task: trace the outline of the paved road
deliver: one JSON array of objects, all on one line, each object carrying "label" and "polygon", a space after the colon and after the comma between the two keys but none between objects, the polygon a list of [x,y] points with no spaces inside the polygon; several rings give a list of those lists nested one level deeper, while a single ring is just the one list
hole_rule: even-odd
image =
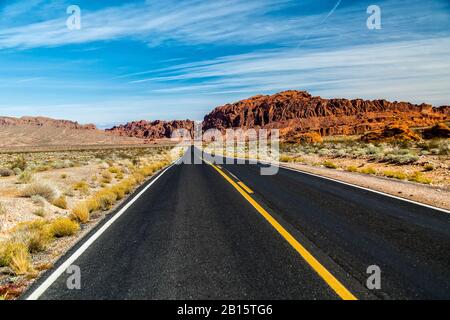
[{"label": "paved road", "polygon": [[[73,263],[81,268],[82,290],[68,290],[66,283],[68,275],[63,273],[42,295],[40,299],[338,299],[343,298],[330,284],[310,261],[301,256],[296,248],[259,211],[266,211],[296,241],[349,292],[359,299],[401,299],[450,298],[450,216],[446,213],[302,173],[281,169],[276,176],[260,176],[260,165],[224,165],[216,167],[203,163],[199,165],[175,165],[166,172]],[[367,268],[375,264],[381,268],[381,290],[366,290]],[[235,183],[242,181],[250,190],[245,197],[219,171]],[[263,208],[257,211],[251,201]]]}]

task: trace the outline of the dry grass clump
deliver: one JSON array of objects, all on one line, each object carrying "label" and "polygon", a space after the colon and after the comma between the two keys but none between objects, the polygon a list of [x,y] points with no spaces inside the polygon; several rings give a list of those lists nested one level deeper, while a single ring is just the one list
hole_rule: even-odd
[{"label": "dry grass clump", "polygon": [[55,219],[53,222],[52,221],[50,227],[51,233],[53,236],[58,238],[67,236],[71,236],[75,234],[79,229],[80,228],[78,223],[68,218],[63,217]]},{"label": "dry grass clump", "polygon": [[110,172],[108,171],[103,171],[102,173],[102,177],[101,182],[107,184],[111,183],[112,181],[112,176]]},{"label": "dry grass clump", "polygon": [[47,183],[34,182],[26,187],[23,191],[21,195],[25,197],[40,196],[44,198],[48,201],[51,202],[55,200],[58,195],[58,192],[55,187]]},{"label": "dry grass clump", "polygon": [[424,171],[429,172],[429,171],[433,171],[435,168],[435,166],[433,164],[429,163],[427,164],[425,164],[424,167]]},{"label": "dry grass clump", "polygon": [[73,190],[78,191],[81,193],[86,195],[89,194],[89,190],[90,188],[88,183],[84,181],[82,181],[75,183],[73,186]]},{"label": "dry grass clump", "polygon": [[24,171],[19,175],[18,180],[19,183],[26,184],[31,182],[33,178],[33,175],[31,171],[25,170],[27,171]]},{"label": "dry grass clump", "polygon": [[67,209],[68,207],[68,205],[66,197],[63,195],[55,199],[52,203],[55,206],[62,209]]},{"label": "dry grass clump", "polygon": [[368,174],[373,175],[377,174],[376,168],[375,170],[373,167],[367,167],[360,170],[360,172],[364,174]]},{"label": "dry grass clump", "polygon": [[405,180],[407,177],[408,176],[404,173],[400,171],[388,170],[387,170],[382,173],[383,175],[383,176],[400,180]]},{"label": "dry grass clump", "polygon": [[55,238],[70,236],[76,233],[79,229],[79,224],[68,218],[59,218],[52,221],[39,220],[30,222],[23,222],[18,225],[12,230],[12,234],[9,240],[0,243],[0,267],[8,267],[17,275],[29,274],[34,272],[31,261],[30,254],[45,251]]},{"label": "dry grass clump", "polygon": [[352,166],[348,166],[345,170],[349,172],[357,172],[358,170],[359,169],[355,166],[351,165]]},{"label": "dry grass clump", "polygon": [[89,209],[86,203],[79,203],[79,204],[75,206],[72,210],[72,218],[81,223],[85,223],[89,222],[90,218],[90,214]]},{"label": "dry grass clump", "polygon": [[324,163],[323,161],[323,166],[327,167],[325,168],[333,169],[337,169],[338,167],[337,165],[330,161],[325,161]]},{"label": "dry grass clump", "polygon": [[4,244],[0,244],[0,266],[9,266],[13,272],[17,275],[21,275],[26,274],[32,270],[31,258],[26,245],[22,243],[14,242],[8,242]]},{"label": "dry grass clump", "polygon": [[109,168],[108,171],[113,174],[115,174],[122,173],[122,172],[121,168],[120,168],[116,166],[113,166]]},{"label": "dry grass clump", "polygon": [[419,171],[418,171],[408,176],[408,180],[410,181],[419,183],[424,184],[430,184],[434,181],[433,180],[426,177]]},{"label": "dry grass clump", "polygon": [[32,213],[35,215],[43,218],[47,215],[44,209],[42,208],[40,208],[36,210]]}]

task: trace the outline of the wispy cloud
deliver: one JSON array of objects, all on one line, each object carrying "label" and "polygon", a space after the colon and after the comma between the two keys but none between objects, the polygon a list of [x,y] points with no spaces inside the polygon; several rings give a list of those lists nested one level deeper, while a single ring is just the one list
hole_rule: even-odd
[{"label": "wispy cloud", "polygon": [[[186,1],[167,0],[134,3],[92,11],[82,8],[82,30],[67,30],[65,23],[67,17],[64,10],[51,10],[55,18],[0,30],[0,48],[23,48],[50,47],[126,38],[142,41],[151,46],[156,46],[167,41],[175,41],[191,45],[196,44],[222,45],[227,44],[245,45],[269,43],[280,45],[298,46],[307,40],[309,45],[318,44],[325,45],[331,40],[340,38],[342,45],[355,42],[396,39],[420,33],[424,25],[449,20],[449,14],[443,2],[426,3],[416,0],[410,1],[406,8],[403,1],[380,1],[383,5],[383,12],[387,15],[402,11],[402,15],[383,23],[386,30],[377,37],[372,34],[368,40],[361,36],[367,16],[364,5],[342,7],[341,1],[331,2],[331,6],[313,14],[289,13],[302,8],[302,4],[292,0],[220,0],[210,1],[190,0]],[[24,11],[27,6],[25,2],[20,5],[5,8],[6,15],[10,16]],[[423,14],[423,10],[431,10],[436,13],[432,18]],[[38,6],[40,0],[31,0],[28,6]],[[401,19],[410,19],[409,23]],[[55,16],[55,12],[61,13]]]},{"label": "wispy cloud", "polygon": [[450,83],[450,37],[445,38],[359,46],[327,52],[316,51],[306,52],[299,50],[286,49],[248,54],[222,57],[215,60],[174,66],[159,73],[158,77],[145,78],[131,81],[132,84],[145,86],[147,82],[158,83],[164,88],[154,88],[154,92],[178,94],[183,93],[219,94],[228,93],[255,93],[271,92],[292,88],[308,90],[331,97],[335,95],[348,97],[383,98],[411,100],[417,102],[448,103]]}]

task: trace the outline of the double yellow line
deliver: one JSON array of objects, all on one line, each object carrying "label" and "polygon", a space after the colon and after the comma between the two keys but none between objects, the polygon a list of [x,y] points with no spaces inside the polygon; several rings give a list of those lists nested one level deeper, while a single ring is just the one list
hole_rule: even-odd
[{"label": "double yellow line", "polygon": [[319,275],[336,293],[338,296],[344,300],[357,300],[357,298],[336,278],[301,244],[274,218],[260,205],[248,194],[253,194],[253,191],[240,181],[237,183],[234,181],[218,167],[211,163],[207,162],[210,165],[218,172],[263,216],[278,232],[300,255]]}]

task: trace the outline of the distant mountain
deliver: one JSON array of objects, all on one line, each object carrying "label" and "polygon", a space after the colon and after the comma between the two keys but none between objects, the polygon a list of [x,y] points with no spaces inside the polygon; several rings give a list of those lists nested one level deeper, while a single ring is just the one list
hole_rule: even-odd
[{"label": "distant mountain", "polygon": [[194,127],[194,121],[188,120],[184,120],[162,121],[158,120],[150,122],[151,121],[142,120],[140,121],[130,122],[126,124],[122,125],[115,126],[110,129],[105,129],[108,133],[119,136],[135,137],[143,139],[151,139],[149,140],[171,138],[175,130],[186,129],[193,137]]},{"label": "distant mountain", "polygon": [[108,134],[102,130],[98,130],[93,124],[82,125],[76,122],[65,120],[59,120],[43,117],[24,117],[20,118],[6,117],[0,117],[0,147],[26,147],[49,146],[93,145],[137,144],[142,142],[141,140],[128,137],[120,137]]},{"label": "distant mountain", "polygon": [[450,120],[450,108],[446,106],[438,108],[425,104],[418,105],[405,102],[391,102],[384,100],[378,100],[370,101],[359,99],[350,100],[346,99],[324,99],[320,97],[315,97],[304,91],[286,91],[269,96],[264,94],[231,104],[217,107],[205,117],[203,124],[203,130],[214,128],[222,131],[228,128],[278,128],[282,137],[291,137],[301,133],[316,133],[322,136],[363,134],[370,131],[379,130],[392,123],[399,123],[413,127],[431,126],[436,123]]}]

